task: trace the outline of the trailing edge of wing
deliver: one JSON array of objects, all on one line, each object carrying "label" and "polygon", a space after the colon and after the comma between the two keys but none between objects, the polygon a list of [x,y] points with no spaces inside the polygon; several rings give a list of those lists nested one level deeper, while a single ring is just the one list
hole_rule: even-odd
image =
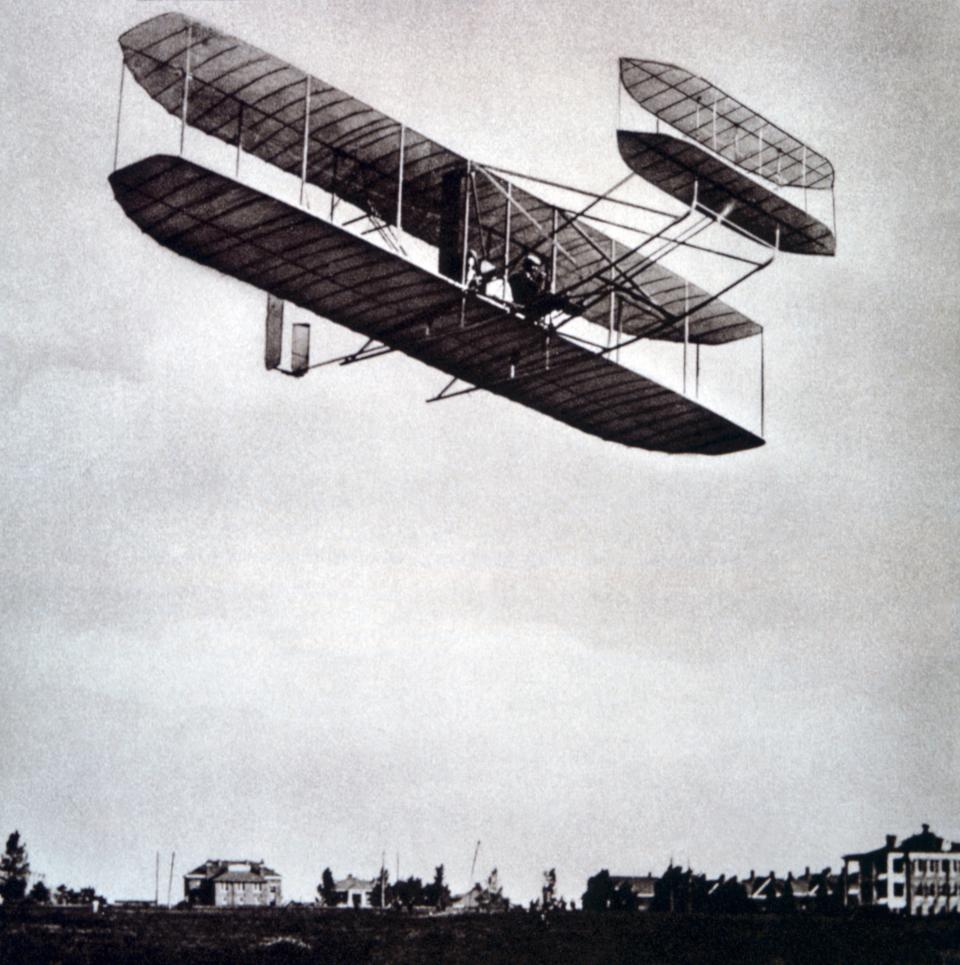
[{"label": "trailing edge of wing", "polygon": [[308,309],[474,385],[520,403],[591,434],[627,445],[668,452],[719,454],[761,446],[763,439],[687,398],[554,334],[548,341],[545,331],[486,298],[465,295],[459,285],[410,263],[333,224],[181,158],[156,154],[114,172],[110,180],[116,199],[141,230],[175,252]]}]

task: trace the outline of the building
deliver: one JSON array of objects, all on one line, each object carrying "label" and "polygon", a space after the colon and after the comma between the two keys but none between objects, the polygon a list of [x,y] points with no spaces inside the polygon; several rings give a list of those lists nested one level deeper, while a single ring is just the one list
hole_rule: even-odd
[{"label": "building", "polygon": [[832,896],[836,896],[839,882],[838,876],[831,873],[831,867],[824,868],[820,873],[813,872],[808,865],[803,874],[795,877],[790,873],[787,880],[791,886],[792,896],[796,911],[814,911],[831,907]]},{"label": "building", "polygon": [[658,879],[650,873],[646,876],[630,876],[610,875],[610,882],[613,889],[617,891],[626,886],[632,894],[636,903],[635,908],[639,911],[649,911],[653,901],[655,892],[655,885]]},{"label": "building", "polygon": [[373,907],[373,891],[378,885],[380,879],[360,879],[349,873],[345,879],[335,881],[335,889],[338,906],[343,906],[348,908],[361,909]]},{"label": "building", "polygon": [[949,842],[930,831],[929,825],[923,824],[921,832],[905,839],[898,845],[896,835],[887,835],[885,846],[869,852],[845,855],[842,878],[843,903],[847,907],[880,907],[910,915],[928,915],[957,911],[960,906],[960,843]]},{"label": "building", "polygon": [[184,892],[186,900],[190,903],[220,907],[239,907],[276,906],[282,904],[281,876],[261,861],[211,859],[184,876]]}]

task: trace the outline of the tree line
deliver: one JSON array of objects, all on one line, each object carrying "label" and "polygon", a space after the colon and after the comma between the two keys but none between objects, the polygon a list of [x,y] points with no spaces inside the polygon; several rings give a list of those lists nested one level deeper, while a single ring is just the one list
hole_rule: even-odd
[{"label": "tree line", "polygon": [[[370,902],[374,907],[390,907],[411,910],[415,908],[428,908],[443,910],[451,903],[451,893],[445,881],[444,864],[436,866],[433,881],[425,884],[421,878],[413,876],[390,883],[388,874],[384,868],[371,891]],[[332,871],[328,866],[323,872],[321,881],[317,886],[317,892],[322,904],[328,908],[346,904],[348,900],[346,893],[338,891]]]},{"label": "tree line", "polygon": [[28,889],[30,874],[30,866],[25,843],[21,839],[19,832],[15,830],[8,836],[4,852],[0,859],[0,896],[5,904],[9,903],[28,902],[39,904],[89,904],[96,900],[105,903],[105,899],[92,887],[73,889],[62,883],[52,893],[42,880],[38,880]]},{"label": "tree line", "polygon": [[[735,876],[711,882],[704,875],[670,864],[663,875],[654,881],[653,894],[649,910],[655,912],[739,914],[763,911],[787,914],[801,910],[795,893],[792,874],[782,881],[771,876],[760,899],[750,898],[745,884]],[[635,911],[638,907],[638,897],[626,879],[616,885],[608,870],[604,869],[589,879],[586,892],[582,895],[582,908],[587,911]],[[828,869],[813,876],[810,885],[815,893],[811,910],[821,914],[838,914],[844,909],[841,882],[831,879]]]}]

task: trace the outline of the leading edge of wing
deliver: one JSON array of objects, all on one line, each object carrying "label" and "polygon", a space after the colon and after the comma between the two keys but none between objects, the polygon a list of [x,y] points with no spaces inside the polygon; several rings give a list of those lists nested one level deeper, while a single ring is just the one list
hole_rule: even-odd
[{"label": "leading edge of wing", "polygon": [[547,346],[545,330],[487,298],[464,295],[462,287],[311,214],[180,157],[153,155],[118,170],[109,177],[116,198],[130,219],[159,243],[192,260],[253,285],[391,347],[473,385],[525,405],[593,435],[630,446],[669,452],[719,454],[762,446],[763,439],[689,399],[554,333]]}]

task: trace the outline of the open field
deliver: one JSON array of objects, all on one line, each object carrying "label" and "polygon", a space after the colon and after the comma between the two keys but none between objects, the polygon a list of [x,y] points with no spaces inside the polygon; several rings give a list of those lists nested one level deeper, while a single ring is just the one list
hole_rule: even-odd
[{"label": "open field", "polygon": [[304,909],[220,912],[108,911],[99,915],[49,912],[0,919],[0,961],[7,965],[58,963],[162,965],[212,963],[378,963],[573,962],[580,963],[741,962],[772,963],[960,963],[960,919],[836,919],[811,916],[772,916],[722,917],[571,913],[543,922],[530,914],[427,918],[347,912],[323,913]]}]

